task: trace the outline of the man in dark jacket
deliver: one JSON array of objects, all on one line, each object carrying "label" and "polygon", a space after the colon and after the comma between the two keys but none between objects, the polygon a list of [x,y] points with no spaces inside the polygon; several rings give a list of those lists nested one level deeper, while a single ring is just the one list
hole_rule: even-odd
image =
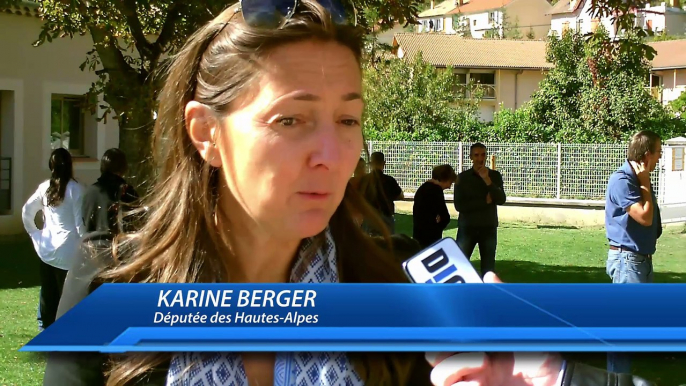
[{"label": "man in dark jacket", "polygon": [[119,149],[113,148],[106,151],[101,160],[101,174],[96,183],[88,187],[83,197],[82,210],[86,232],[110,232],[114,234],[128,230],[123,222],[123,212],[132,209],[131,205],[138,199],[138,195],[133,187],[127,184],[124,177],[128,169],[127,161],[124,153]]},{"label": "man in dark jacket", "polygon": [[[360,191],[363,196],[373,208],[375,208],[387,227],[390,234],[395,234],[395,205],[394,201],[401,200],[404,198],[404,193],[395,178],[384,173],[386,163],[384,154],[380,152],[373,152],[370,157],[371,172],[361,177],[360,185]],[[373,235],[378,235],[382,233],[378,230],[367,227],[367,231]]]},{"label": "man in dark jacket", "polygon": [[481,269],[482,277],[487,272],[495,270],[495,262],[497,242],[497,233],[498,221],[497,206],[505,204],[506,200],[506,195],[504,191],[502,176],[498,171],[487,168],[485,164],[487,151],[485,145],[477,143],[470,147],[470,157],[473,167],[461,173],[455,185],[454,206],[459,213],[458,222],[457,240],[458,245],[465,255],[470,259],[476,245],[479,245],[481,261]]},{"label": "man in dark jacket", "polygon": [[426,182],[419,187],[414,196],[413,213],[413,238],[418,241],[423,249],[443,238],[443,231],[448,225],[450,221],[450,216],[447,208],[443,191],[450,188],[457,178],[454,169],[449,165],[445,164],[434,167],[432,173],[432,179]]}]

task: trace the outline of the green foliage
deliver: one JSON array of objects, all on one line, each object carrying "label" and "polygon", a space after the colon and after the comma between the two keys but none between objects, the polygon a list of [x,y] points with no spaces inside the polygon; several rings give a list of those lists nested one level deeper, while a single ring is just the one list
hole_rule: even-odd
[{"label": "green foliage", "polygon": [[465,38],[472,38],[471,32],[471,28],[469,24],[469,19],[465,19],[461,14],[456,14],[452,16],[453,31],[456,31],[456,34]]},{"label": "green foliage", "polygon": [[679,97],[671,102],[670,101],[670,106],[673,111],[677,113],[685,119],[686,119],[686,91],[685,91],[681,93]]},{"label": "green foliage", "polygon": [[[636,131],[648,128],[668,137],[685,129],[683,123],[674,117],[655,99],[645,90],[645,80],[650,72],[649,64],[639,50],[614,51],[609,48],[611,44],[606,31],[599,27],[596,38],[586,41],[578,34],[570,31],[564,33],[562,38],[552,37],[548,42],[547,59],[556,65],[539,85],[539,90],[533,95],[529,105],[523,108],[531,113],[525,116],[531,119],[532,131],[542,127],[551,128],[550,140],[562,142],[612,142],[624,140]],[[630,33],[624,39],[625,43],[636,46],[642,43],[640,37]]]},{"label": "green foliage", "polygon": [[[237,0],[68,0],[37,0],[45,23],[35,45],[43,44],[63,36],[72,37],[76,35],[89,34],[94,44],[80,68],[84,71],[94,71],[98,76],[98,80],[92,84],[90,94],[102,96],[104,117],[113,112],[119,121],[120,133],[120,146],[135,169],[142,165],[149,165],[146,161],[150,155],[149,141],[153,122],[153,112],[157,107],[157,97],[164,80],[164,69],[169,57],[176,53],[190,35],[229,6],[235,4]],[[385,0],[348,0],[343,2],[350,15],[357,15],[357,23],[368,30],[392,28],[395,23],[414,23],[423,0],[398,0],[390,4]],[[151,169],[132,170],[132,176],[137,183],[146,180]],[[8,4],[13,0],[0,0],[0,4]],[[373,43],[367,47],[377,49]]]},{"label": "green foliage", "polygon": [[517,15],[512,23],[507,13],[503,8],[503,21],[502,26],[503,24],[503,30],[504,38],[508,39],[519,40],[523,38],[519,29],[519,21]]},{"label": "green foliage", "polygon": [[455,141],[475,137],[480,126],[477,115],[479,97],[478,89],[470,87],[471,98],[464,98],[465,86],[459,84],[451,69],[436,70],[432,65],[424,61],[420,54],[412,60],[394,59],[374,67],[368,66],[364,69],[365,85],[364,97],[366,102],[364,129],[366,138],[372,140],[422,141]]},{"label": "green foliage", "polygon": [[611,18],[619,33],[618,39],[607,41],[602,34],[593,33],[590,39],[599,42],[604,41],[605,50],[614,56],[627,51],[632,51],[641,57],[652,60],[656,54],[656,50],[643,41],[635,42],[630,41],[632,36],[643,38],[650,36],[652,32],[646,31],[636,23],[636,14],[635,9],[643,8],[645,4],[645,0],[593,0],[589,11],[591,18],[596,19]]},{"label": "green foliage", "polygon": [[669,35],[664,31],[651,37],[650,41],[651,40],[655,42],[664,41],[678,40],[685,39],[686,37],[686,36],[682,35]]}]

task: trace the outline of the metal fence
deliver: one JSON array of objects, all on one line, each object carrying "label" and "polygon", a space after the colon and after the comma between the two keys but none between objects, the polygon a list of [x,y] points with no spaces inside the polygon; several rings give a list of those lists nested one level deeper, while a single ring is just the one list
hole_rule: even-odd
[{"label": "metal fence", "polygon": [[[491,156],[495,156],[495,168],[502,174],[506,191],[510,197],[535,198],[558,200],[604,200],[608,177],[625,161],[627,144],[566,144],[544,143],[485,143],[488,151],[487,166],[493,167]],[[431,177],[432,167],[441,164],[451,164],[458,173],[471,167],[469,156],[471,142],[401,142],[367,141],[368,152],[382,151],[386,159],[386,173],[396,178],[405,192],[414,192],[424,182]],[[656,169],[652,179],[656,193],[659,192],[660,174]]]},{"label": "metal fence", "polygon": [[0,214],[8,214],[11,210],[12,194],[12,159],[8,157],[2,157],[0,160]]}]

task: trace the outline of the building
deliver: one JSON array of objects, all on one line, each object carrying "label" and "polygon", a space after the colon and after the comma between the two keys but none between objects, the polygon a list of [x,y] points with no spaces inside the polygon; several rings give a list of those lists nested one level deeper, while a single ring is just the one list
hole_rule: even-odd
[{"label": "building", "polygon": [[547,0],[449,0],[436,5],[425,11],[419,14],[417,32],[439,32],[449,34],[458,34],[478,39],[495,35],[501,37],[517,35],[521,38],[541,39],[546,37],[550,29],[551,18],[550,13],[552,7]]},{"label": "building", "polygon": [[465,85],[471,82],[482,84],[484,91],[480,105],[481,120],[491,121],[496,111],[502,108],[516,109],[526,103],[538,88],[538,84],[545,77],[545,72],[553,67],[551,63],[546,62],[545,57],[546,42],[542,41],[487,39],[466,39],[453,34],[397,33],[393,44],[399,58],[413,58],[421,51],[424,60],[438,68],[451,67]]},{"label": "building", "polygon": [[99,157],[107,149],[118,145],[118,128],[116,120],[99,121],[95,118],[102,115],[102,110],[92,111],[83,104],[91,83],[98,79],[94,73],[79,68],[86,58],[86,53],[92,49],[92,41],[88,35],[70,38],[59,38],[38,47],[33,47],[32,43],[38,38],[42,24],[35,4],[24,2],[19,7],[0,9],[0,49],[3,53],[0,68],[0,234],[18,234],[24,232],[21,220],[21,210],[25,201],[35,190],[40,182],[49,177],[48,160],[53,147],[62,145],[70,149],[75,158],[74,166],[76,179],[83,184],[92,184],[99,175]]},{"label": "building", "polygon": [[654,90],[657,89],[653,94],[666,105],[679,97],[682,93],[686,91],[686,40],[672,40],[670,41],[654,42],[649,44],[658,52],[652,62],[653,67],[649,86]]},{"label": "building", "polygon": [[[560,0],[555,4],[550,12],[551,20],[551,32],[555,32],[560,37],[565,29],[573,29],[583,34],[595,32],[598,26],[602,24],[608,32],[611,38],[616,36],[618,32],[617,27],[613,22],[610,17],[596,18],[591,14],[591,0]],[[678,0],[670,0],[669,5],[663,2],[658,6],[651,6],[649,2],[642,8],[635,9],[636,18],[635,22],[638,27],[658,33],[672,35],[681,35],[686,33],[686,12],[681,7]]]}]

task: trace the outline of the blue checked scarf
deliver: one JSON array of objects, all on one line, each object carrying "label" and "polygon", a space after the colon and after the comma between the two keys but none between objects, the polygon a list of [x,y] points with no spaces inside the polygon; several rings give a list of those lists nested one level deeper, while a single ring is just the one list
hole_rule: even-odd
[{"label": "blue checked scarf", "polygon": [[[274,386],[363,386],[363,382],[344,353],[283,353],[277,353],[274,370]],[[248,386],[247,376],[240,355],[233,353],[180,353],[173,356],[167,375],[167,386]],[[338,281],[335,244],[328,228],[325,233],[325,241],[315,254],[308,258],[306,252],[313,242],[314,238],[305,240],[299,252],[297,260],[291,272],[290,283],[334,283]]]}]

